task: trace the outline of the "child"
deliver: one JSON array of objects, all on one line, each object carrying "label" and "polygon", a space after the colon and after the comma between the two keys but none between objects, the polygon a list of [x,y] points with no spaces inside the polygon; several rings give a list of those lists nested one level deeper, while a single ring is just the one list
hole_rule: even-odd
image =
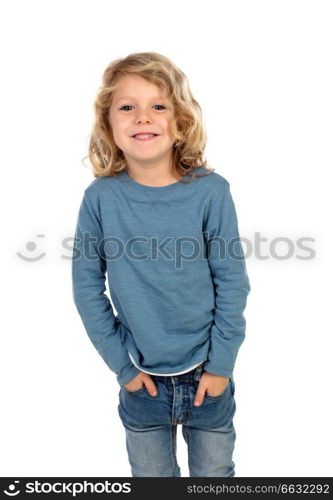
[{"label": "child", "polygon": [[[72,264],[73,297],[89,338],[110,369],[115,373],[120,386],[118,412],[126,434],[126,447],[133,476],[181,476],[176,456],[177,425],[181,424],[188,451],[190,476],[235,476],[232,457],[236,435],[232,420],[236,409],[233,373],[237,353],[245,335],[245,319],[243,315],[250,286],[238,232],[238,223],[229,183],[224,177],[208,168],[203,156],[206,139],[200,106],[191,94],[186,75],[167,58],[154,52],[132,54],[113,62],[106,68],[95,104],[95,122],[89,146],[89,154],[95,178],[85,190],[78,215]],[[117,317],[105,292],[106,272],[111,297],[117,312]]]}]

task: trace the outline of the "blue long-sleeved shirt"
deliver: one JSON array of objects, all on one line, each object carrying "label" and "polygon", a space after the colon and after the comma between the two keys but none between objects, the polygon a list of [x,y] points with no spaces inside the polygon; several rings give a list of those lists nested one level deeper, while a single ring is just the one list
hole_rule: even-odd
[{"label": "blue long-sleeved shirt", "polygon": [[[246,323],[244,313],[250,285],[239,235],[237,217],[229,183],[222,175],[214,172],[186,184],[179,182],[159,187],[148,186],[135,181],[124,171],[116,176],[97,178],[85,189],[77,220],[72,261],[72,280],[74,301],[88,335],[97,350],[109,367],[117,376],[118,384],[125,385],[141,371],[165,375],[183,372],[204,361],[204,371],[219,375],[231,377],[239,348],[244,339]],[[106,294],[106,277],[113,305]],[[208,172],[205,167],[194,169],[197,173]]]}]

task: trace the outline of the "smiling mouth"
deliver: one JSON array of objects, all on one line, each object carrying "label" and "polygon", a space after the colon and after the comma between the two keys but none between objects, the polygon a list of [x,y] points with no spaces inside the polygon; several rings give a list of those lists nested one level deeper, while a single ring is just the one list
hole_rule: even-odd
[{"label": "smiling mouth", "polygon": [[138,134],[134,136],[131,137],[134,139],[141,142],[148,142],[153,140],[157,138],[159,136],[156,134]]}]

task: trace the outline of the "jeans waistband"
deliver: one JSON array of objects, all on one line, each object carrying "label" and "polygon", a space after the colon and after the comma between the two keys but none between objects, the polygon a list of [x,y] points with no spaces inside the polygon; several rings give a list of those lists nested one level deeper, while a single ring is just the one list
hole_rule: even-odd
[{"label": "jeans waistband", "polygon": [[163,375],[153,375],[152,377],[156,379],[165,381],[166,382],[173,380],[183,381],[191,379],[198,381],[200,378],[203,368],[204,361],[202,363],[192,370],[188,372],[178,375],[169,376]]}]

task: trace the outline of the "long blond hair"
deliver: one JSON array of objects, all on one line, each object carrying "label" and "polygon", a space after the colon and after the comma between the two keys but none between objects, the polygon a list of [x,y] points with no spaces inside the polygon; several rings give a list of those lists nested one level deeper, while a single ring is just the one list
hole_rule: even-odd
[{"label": "long blond hair", "polygon": [[102,79],[102,84],[99,88],[94,104],[94,122],[89,141],[88,155],[83,160],[88,157],[92,165],[92,169],[94,177],[112,176],[117,175],[126,168],[127,164],[123,153],[114,140],[111,126],[109,120],[109,111],[114,91],[119,87],[118,82],[122,76],[129,74],[138,74],[148,81],[157,85],[170,100],[175,119],[171,125],[171,132],[175,138],[173,149],[173,169],[181,176],[188,175],[191,181],[195,177],[212,173],[216,169],[207,169],[206,173],[195,173],[196,168],[207,167],[207,160],[203,157],[207,139],[200,106],[193,96],[186,76],[173,62],[166,57],[156,52],[142,52],[131,54],[124,58],[112,61],[105,70]]}]

